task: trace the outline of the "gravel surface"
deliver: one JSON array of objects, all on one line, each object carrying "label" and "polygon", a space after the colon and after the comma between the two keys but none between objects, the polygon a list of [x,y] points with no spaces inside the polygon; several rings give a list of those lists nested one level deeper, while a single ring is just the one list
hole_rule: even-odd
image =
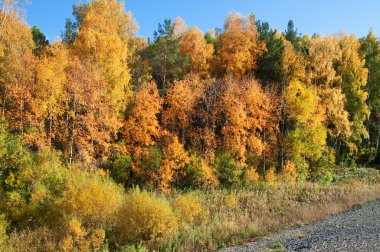
[{"label": "gravel surface", "polygon": [[249,243],[226,249],[225,251],[317,251],[380,251],[380,200],[364,204],[361,208],[335,216],[323,221],[317,222],[313,224],[295,228],[291,228],[276,232],[266,237],[263,237],[260,241]]}]

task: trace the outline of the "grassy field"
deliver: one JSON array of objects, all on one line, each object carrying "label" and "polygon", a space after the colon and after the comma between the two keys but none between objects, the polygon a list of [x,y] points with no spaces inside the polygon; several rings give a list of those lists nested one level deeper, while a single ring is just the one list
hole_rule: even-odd
[{"label": "grassy field", "polygon": [[135,189],[128,191],[123,205],[119,210],[112,224],[106,229],[105,238],[95,232],[87,233],[74,222],[70,223],[72,227],[72,234],[70,242],[75,241],[76,247],[65,247],[65,240],[58,240],[54,231],[47,228],[43,228],[11,234],[3,244],[2,251],[152,251],[205,251],[218,249],[249,241],[255,238],[281,228],[313,222],[355,207],[359,207],[364,203],[380,197],[380,176],[377,170],[367,170],[351,178],[343,179],[337,183],[267,184],[258,184],[249,188],[185,191],[166,194]]}]

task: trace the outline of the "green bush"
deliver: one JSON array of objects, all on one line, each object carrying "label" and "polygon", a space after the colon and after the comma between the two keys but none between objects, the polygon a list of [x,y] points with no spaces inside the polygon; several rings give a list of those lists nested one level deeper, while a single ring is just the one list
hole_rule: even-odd
[{"label": "green bush", "polygon": [[184,173],[182,173],[180,178],[178,178],[178,182],[175,186],[178,188],[214,188],[218,186],[219,182],[213,167],[208,165],[202,158],[200,155],[195,153],[191,155],[190,162],[187,163],[184,170]]},{"label": "green bush", "polygon": [[18,171],[18,177],[20,182],[20,186],[9,191],[4,195],[4,199],[7,203],[6,213],[8,218],[11,219],[14,226],[30,228],[43,225],[50,225],[56,222],[59,217],[58,209],[55,204],[60,197],[66,183],[68,171],[66,167],[61,164],[61,153],[47,148],[35,154],[31,155],[31,165],[24,167]]},{"label": "green bush", "polygon": [[139,186],[152,189],[157,187],[157,174],[163,162],[164,158],[163,152],[161,148],[157,146],[152,146],[143,149],[141,154],[137,155],[133,157],[134,165],[135,169],[130,185]]},{"label": "green bush", "polygon": [[104,167],[105,169],[110,171],[110,175],[115,182],[128,186],[131,180],[132,166],[132,158],[129,156],[127,156],[119,154],[120,155],[113,156],[108,159],[105,163]]},{"label": "green bush", "polygon": [[244,182],[244,173],[245,175],[244,169],[241,164],[238,163],[233,156],[233,155],[227,152],[221,151],[217,151],[215,159],[214,166],[217,172],[220,183],[225,186],[238,186],[243,184]]}]

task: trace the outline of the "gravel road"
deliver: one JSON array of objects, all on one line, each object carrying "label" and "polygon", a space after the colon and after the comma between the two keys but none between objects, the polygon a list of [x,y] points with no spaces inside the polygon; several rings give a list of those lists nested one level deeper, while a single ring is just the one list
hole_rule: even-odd
[{"label": "gravel road", "polygon": [[225,252],[234,251],[325,251],[380,251],[380,200],[364,204],[361,208],[332,217],[326,220],[302,227],[291,228],[276,232],[258,241],[226,249]]}]

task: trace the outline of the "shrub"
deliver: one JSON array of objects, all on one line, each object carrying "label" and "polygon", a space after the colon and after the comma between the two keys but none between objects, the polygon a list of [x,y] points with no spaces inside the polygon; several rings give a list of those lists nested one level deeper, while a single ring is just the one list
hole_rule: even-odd
[{"label": "shrub", "polygon": [[250,168],[245,171],[245,184],[247,185],[254,184],[258,182],[259,182],[260,178],[260,176],[257,171],[257,170],[253,168]]},{"label": "shrub", "polygon": [[66,167],[60,162],[61,154],[50,149],[44,149],[32,156],[33,164],[29,168],[21,170],[18,176],[24,185],[21,189],[12,191],[7,193],[5,201],[8,203],[7,212],[7,217],[13,220],[13,225],[17,225],[19,227],[26,227],[33,228],[36,226],[46,225],[48,226],[57,222],[58,212],[55,203],[62,193],[66,182],[68,171]]},{"label": "shrub", "polygon": [[292,161],[288,161],[286,162],[281,175],[282,180],[287,183],[295,183],[297,180],[298,175],[297,170],[295,165]]},{"label": "shrub", "polygon": [[4,215],[0,215],[0,246],[6,241],[7,237],[6,233],[8,225],[8,222],[6,220]]},{"label": "shrub", "polygon": [[177,186],[184,188],[194,187],[211,188],[219,186],[219,182],[214,170],[213,167],[209,166],[199,155],[193,154],[190,159],[190,162],[185,166],[185,170],[184,174],[180,177],[179,182]]},{"label": "shrub", "polygon": [[237,207],[238,205],[238,200],[235,194],[233,193],[229,193],[231,194],[226,195],[224,199],[224,206],[229,209],[233,209]]},{"label": "shrub", "polygon": [[90,232],[87,231],[78,220],[74,218],[67,223],[66,230],[66,235],[61,242],[61,249],[64,251],[95,251],[99,250],[102,246],[104,242],[105,238],[105,234],[104,230],[100,229],[96,229]]},{"label": "shrub", "polygon": [[214,165],[216,170],[218,174],[219,180],[220,181],[222,185],[229,186],[234,186],[241,185],[243,180],[244,173],[244,169],[241,164],[238,163],[235,159],[232,154],[228,153],[229,152],[217,151]]},{"label": "shrub", "polygon": [[271,168],[267,170],[266,169],[265,176],[265,182],[269,183],[267,184],[272,184],[277,181],[277,177],[276,173],[275,168],[271,167],[273,168]]},{"label": "shrub", "polygon": [[82,171],[72,171],[68,180],[68,182],[63,192],[63,196],[58,206],[65,215],[76,217],[83,222],[86,226],[90,225],[93,227],[100,227],[104,228],[112,223],[117,212],[123,203],[124,193],[122,188],[106,177],[102,174]]},{"label": "shrub", "polygon": [[33,230],[25,230],[18,232],[14,232],[9,235],[9,238],[4,244],[0,245],[0,251],[9,251],[26,252],[35,251],[54,252],[59,251],[56,240],[54,236],[54,232],[46,228],[40,228]]},{"label": "shrub", "polygon": [[330,172],[326,172],[324,176],[323,177],[319,179],[319,183],[324,184],[330,183],[334,182],[334,177],[332,173]]},{"label": "shrub", "polygon": [[177,221],[171,207],[166,199],[145,191],[141,191],[138,189],[133,189],[128,192],[123,206],[117,216],[117,225],[111,239],[120,245],[123,245],[127,242],[131,243],[140,242],[144,242],[153,243],[172,236],[177,232]]},{"label": "shrub", "polygon": [[174,210],[177,217],[182,227],[185,229],[192,225],[203,217],[205,213],[205,209],[203,209],[202,202],[199,197],[198,197],[194,194],[182,194],[184,195],[179,195],[175,198],[174,205]]},{"label": "shrub", "polygon": [[110,171],[110,174],[113,180],[118,183],[123,184],[128,187],[128,182],[129,182],[131,178],[130,177],[132,169],[132,160],[130,156],[121,155],[117,155],[108,159],[105,163],[104,167],[105,169]]}]

